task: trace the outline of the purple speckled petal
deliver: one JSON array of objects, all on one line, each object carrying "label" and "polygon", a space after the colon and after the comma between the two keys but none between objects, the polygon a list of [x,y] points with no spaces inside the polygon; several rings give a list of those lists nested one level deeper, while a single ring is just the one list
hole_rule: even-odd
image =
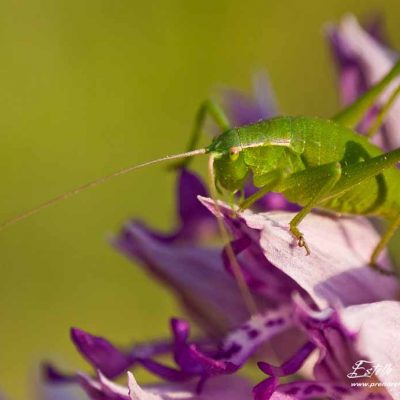
[{"label": "purple speckled petal", "polygon": [[353,388],[349,385],[341,385],[330,382],[318,381],[298,381],[279,385],[277,380],[273,378],[269,378],[256,386],[253,390],[254,400],[312,400],[319,399],[342,400],[391,400],[391,398],[387,393]]},{"label": "purple speckled petal", "polygon": [[203,350],[202,346],[197,345],[189,342],[189,325],[186,321],[175,319],[172,320],[171,325],[175,340],[174,358],[176,363],[181,369],[184,372],[206,378],[217,375],[230,374],[237,371],[258,349],[262,345],[266,343],[273,337],[293,326],[292,311],[291,306],[284,306],[279,309],[267,311],[267,313],[254,316],[244,324],[230,333],[213,352],[209,349]]},{"label": "purple speckled petal", "polygon": [[[246,210],[237,217],[233,217],[231,208],[221,203],[222,212],[235,237],[249,236],[270,263],[296,282],[299,288],[308,295],[317,306],[323,309],[332,304],[341,304],[345,306],[395,298],[398,290],[398,282],[394,278],[381,275],[372,270],[368,265],[368,259],[379,239],[378,235],[367,219],[359,217],[347,218],[335,218],[314,213],[307,216],[301,224],[301,229],[311,249],[311,255],[305,257],[304,248],[299,248],[288,228],[289,222],[295,214],[286,212],[275,212],[254,214],[251,210]],[[201,198],[202,203],[215,213],[214,203],[211,199]],[[384,255],[380,264],[388,266],[388,260]]]},{"label": "purple speckled petal", "polygon": [[[331,27],[328,34],[339,68],[340,90],[343,104],[347,104],[353,101],[369,87],[378,81],[389,71],[398,55],[385,46],[376,35],[376,29],[372,29],[370,33],[362,28],[354,17],[350,15],[344,18],[337,27]],[[397,100],[387,115],[381,134],[376,135],[374,139],[375,143],[388,150],[400,147],[400,115],[400,100]],[[366,130],[376,112],[376,107],[368,115],[359,128],[362,133]],[[386,101],[391,91],[400,83],[398,79],[385,93],[377,103],[378,108]]]}]

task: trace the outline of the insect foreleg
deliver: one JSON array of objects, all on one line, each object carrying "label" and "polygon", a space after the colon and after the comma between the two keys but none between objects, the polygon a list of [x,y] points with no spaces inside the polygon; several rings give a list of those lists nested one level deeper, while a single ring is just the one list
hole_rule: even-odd
[{"label": "insect foreleg", "polygon": [[[230,124],[228,119],[222,108],[215,101],[211,100],[207,100],[202,103],[196,115],[193,129],[186,151],[190,151],[195,149],[201,136],[202,130],[205,122],[208,115],[213,119],[220,129],[223,132],[230,129]],[[179,168],[187,166],[191,159],[192,158],[187,158],[182,161],[175,164],[174,167]]]},{"label": "insect foreleg", "polygon": [[335,121],[351,128],[355,128],[361,120],[367,110],[373,106],[378,98],[388,86],[400,73],[400,61],[397,61],[393,67],[380,81],[370,88],[356,100],[346,108],[342,110],[332,118]]},{"label": "insect foreleg", "polygon": [[[326,164],[316,168],[315,171],[319,176],[317,184],[321,186],[320,187],[304,207],[303,209],[299,211],[289,223],[291,233],[297,238],[299,247],[304,247],[308,255],[310,254],[310,250],[301,232],[298,228],[298,226],[305,216],[311,212],[313,208],[317,206],[328,192],[333,188],[340,178],[342,169],[340,163],[336,162],[332,163]],[[302,173],[307,174],[307,170]]]},{"label": "insect foreleg", "polygon": [[256,192],[252,195],[248,197],[240,203],[240,212],[248,208],[270,191],[273,191],[276,186],[280,183],[284,176],[283,170],[274,170],[264,175],[265,177],[265,184]]}]

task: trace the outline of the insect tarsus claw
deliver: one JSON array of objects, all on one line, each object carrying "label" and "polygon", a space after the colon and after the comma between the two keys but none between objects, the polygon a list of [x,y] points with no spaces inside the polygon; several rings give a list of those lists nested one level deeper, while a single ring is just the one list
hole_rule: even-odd
[{"label": "insect tarsus claw", "polygon": [[306,242],[305,241],[303,236],[300,236],[298,240],[298,243],[299,247],[304,247],[306,251],[306,254],[307,256],[311,254],[310,250]]}]

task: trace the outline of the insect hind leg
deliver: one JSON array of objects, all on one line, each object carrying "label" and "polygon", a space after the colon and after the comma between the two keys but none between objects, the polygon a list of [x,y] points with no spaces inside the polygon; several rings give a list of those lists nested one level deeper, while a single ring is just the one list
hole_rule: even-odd
[{"label": "insect hind leg", "polygon": [[382,252],[400,226],[400,212],[395,219],[391,223],[386,231],[383,235],[378,243],[375,248],[370,258],[370,266],[375,270],[385,275],[397,275],[393,272],[383,268],[378,264],[377,260],[379,256]]},{"label": "insect hind leg", "polygon": [[395,103],[396,100],[400,94],[400,84],[393,92],[390,96],[388,100],[384,103],[372,124],[368,130],[367,135],[370,138],[374,136],[378,131],[384,122],[385,118],[392,107]]}]

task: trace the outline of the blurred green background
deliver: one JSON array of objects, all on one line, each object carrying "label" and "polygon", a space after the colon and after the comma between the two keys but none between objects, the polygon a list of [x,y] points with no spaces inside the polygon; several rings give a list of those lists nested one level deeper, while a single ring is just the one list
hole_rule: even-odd
[{"label": "blurred green background", "polygon": [[[0,2],[0,175],[0,220],[8,218],[70,188],[129,164],[180,151],[184,148],[196,108],[218,84],[249,90],[252,72],[260,68],[267,68],[281,108],[285,113],[329,116],[337,107],[334,70],[323,33],[324,23],[337,20],[348,11],[365,18],[378,11],[385,16],[392,43],[400,48],[400,7],[398,1],[345,0],[329,1],[248,0],[158,1],[86,0],[4,1]],[[32,398],[33,376],[41,359],[51,359],[71,368],[87,368],[69,341],[69,327],[77,326],[124,344],[167,334],[169,315],[178,313],[175,302],[164,289],[155,284],[108,245],[106,236],[115,231],[128,216],[137,216],[160,228],[168,228],[174,224],[174,177],[160,165],[123,177],[54,207],[1,233],[0,238],[0,387],[13,399]]]}]

